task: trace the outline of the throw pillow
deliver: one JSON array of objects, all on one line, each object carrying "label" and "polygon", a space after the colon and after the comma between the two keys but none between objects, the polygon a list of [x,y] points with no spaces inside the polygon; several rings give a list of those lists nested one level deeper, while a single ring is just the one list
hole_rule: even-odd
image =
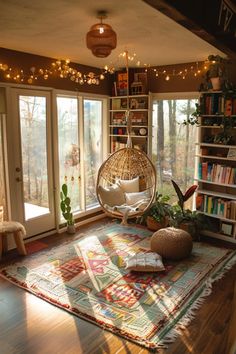
[{"label": "throw pillow", "polygon": [[124,192],[128,193],[139,192],[139,176],[136,177],[136,178],[129,180],[120,180],[118,181],[118,185],[120,186],[123,191]]},{"label": "throw pillow", "polygon": [[146,200],[150,198],[149,192],[147,191],[142,191],[144,192],[129,193],[125,193],[125,198],[126,202],[128,205],[132,205],[138,202],[140,202]]},{"label": "throw pillow", "polygon": [[162,257],[156,253],[154,252],[138,252],[133,256],[129,258],[126,262],[126,269],[134,271],[151,272],[156,272],[162,271],[166,270],[162,262]]},{"label": "throw pillow", "polygon": [[122,190],[119,186],[115,184],[115,185],[106,189],[101,186],[98,187],[98,193],[101,199],[102,203],[112,207],[114,206],[121,205],[125,203],[125,198],[124,194]]}]

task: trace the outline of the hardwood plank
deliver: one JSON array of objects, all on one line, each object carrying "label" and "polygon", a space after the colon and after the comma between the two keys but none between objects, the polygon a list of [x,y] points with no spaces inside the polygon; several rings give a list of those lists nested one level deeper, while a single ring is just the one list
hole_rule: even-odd
[{"label": "hardwood plank", "polygon": [[[149,350],[127,340],[73,315],[42,300],[0,277],[0,354],[7,354],[77,354],[83,353],[94,354],[123,354],[128,353],[147,354]],[[234,287],[236,270],[235,265],[222,279],[213,284],[213,290],[211,295],[207,297],[200,309],[196,311],[196,316],[188,326],[181,331],[181,335],[165,350],[161,349],[159,354],[228,354],[225,349],[231,347],[236,336],[235,328],[231,327],[233,308]],[[42,240],[49,245],[56,245],[72,237],[64,233],[59,239],[57,235]],[[1,263],[7,263],[15,259],[22,259],[15,251],[11,251],[3,258]],[[101,224],[101,222],[80,229],[80,232]],[[210,241],[217,244],[217,241]]]}]

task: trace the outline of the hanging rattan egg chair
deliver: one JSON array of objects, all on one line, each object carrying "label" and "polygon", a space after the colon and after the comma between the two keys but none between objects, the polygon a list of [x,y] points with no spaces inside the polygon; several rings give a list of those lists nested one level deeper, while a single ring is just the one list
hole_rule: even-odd
[{"label": "hanging rattan egg chair", "polygon": [[[114,217],[121,218],[123,224],[127,224],[127,219],[142,215],[151,205],[155,197],[156,191],[156,171],[154,166],[148,157],[145,152],[132,147],[131,130],[132,132],[132,121],[129,109],[130,108],[128,89],[127,90],[127,108],[126,112],[127,130],[127,147],[114,152],[101,166],[98,173],[96,189],[98,201],[105,212]],[[126,51],[126,60],[127,82],[129,88],[128,55]]]},{"label": "hanging rattan egg chair", "polygon": [[[156,187],[156,171],[151,161],[143,151],[130,147],[126,147],[115,152],[102,164],[98,172],[97,187],[96,186],[98,200],[102,208],[108,215],[122,219],[122,223],[126,224],[128,218],[133,218],[142,215],[151,205],[155,197]],[[133,192],[128,191],[133,190]]]}]

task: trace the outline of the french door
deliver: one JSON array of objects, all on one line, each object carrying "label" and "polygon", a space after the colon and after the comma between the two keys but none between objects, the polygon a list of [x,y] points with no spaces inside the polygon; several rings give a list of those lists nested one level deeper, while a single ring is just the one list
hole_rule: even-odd
[{"label": "french door", "polygon": [[27,233],[27,237],[43,233],[50,230],[55,229],[54,197],[53,180],[51,130],[51,108],[50,104],[51,100],[50,93],[45,91],[28,90],[20,89],[10,89],[11,105],[11,110],[7,120],[7,125],[9,164],[10,195],[11,205],[11,218],[20,222],[25,226]]}]

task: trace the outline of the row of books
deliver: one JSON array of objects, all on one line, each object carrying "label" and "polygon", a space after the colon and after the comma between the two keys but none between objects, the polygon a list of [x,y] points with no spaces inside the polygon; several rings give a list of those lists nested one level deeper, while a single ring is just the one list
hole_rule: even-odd
[{"label": "row of books", "polygon": [[[114,152],[118,150],[126,147],[128,145],[125,143],[117,141],[113,141],[111,145],[111,152]],[[140,144],[133,144],[133,147],[139,150],[141,150],[145,151],[145,146]]]},{"label": "row of books", "polygon": [[[137,112],[133,113],[132,111],[131,116],[131,120],[133,125],[147,125],[147,116],[145,113],[141,112]],[[124,112],[114,112],[112,118],[112,124],[115,125],[127,124],[127,121],[126,116]]]},{"label": "row of books", "polygon": [[226,199],[212,196],[204,195],[198,195],[198,203],[200,198],[200,200],[201,200],[199,204],[200,205],[198,209],[200,211],[210,214],[221,216],[228,219],[235,220],[236,220],[236,201]]},{"label": "row of books", "polygon": [[[139,98],[129,98],[128,100],[128,104],[130,109],[147,109],[148,107],[148,101],[146,97],[141,97]],[[127,98],[114,98],[112,101],[112,107],[111,105],[112,110],[126,109],[127,107]]]},{"label": "row of books", "polygon": [[199,179],[200,179],[213,182],[225,184],[236,184],[236,168],[228,166],[217,164],[206,162],[200,162],[198,166],[198,175]]},{"label": "row of books", "polygon": [[214,114],[223,114],[227,116],[232,115],[236,115],[236,97],[226,98],[220,94],[215,93],[213,94],[206,94],[200,97],[200,105],[202,113],[205,114],[209,115]]}]

